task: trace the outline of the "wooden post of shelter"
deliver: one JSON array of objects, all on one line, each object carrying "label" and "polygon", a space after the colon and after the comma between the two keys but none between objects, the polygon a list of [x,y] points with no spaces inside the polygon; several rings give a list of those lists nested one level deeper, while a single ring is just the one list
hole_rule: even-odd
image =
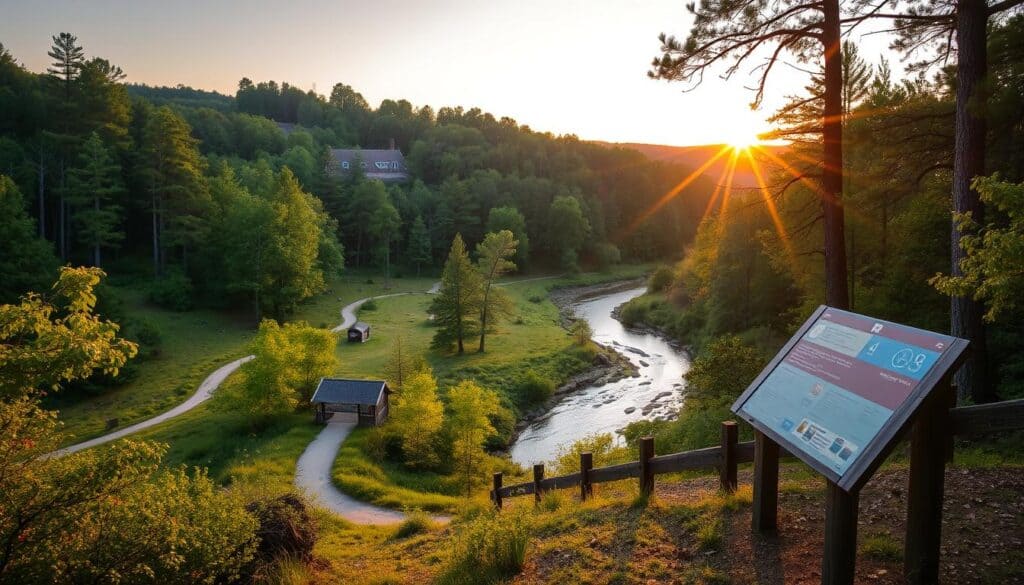
[{"label": "wooden post of shelter", "polygon": [[499,511],[502,507],[502,497],[500,491],[502,487],[503,480],[503,476],[502,472],[497,472],[493,474],[493,493],[492,498],[495,505]]},{"label": "wooden post of shelter", "polygon": [[542,492],[541,483],[544,477],[544,464],[535,464],[533,467],[533,483],[535,499],[535,503],[539,504],[541,500],[541,496]]},{"label": "wooden post of shelter", "polygon": [[754,469],[752,515],[752,530],[760,532],[777,530],[778,504],[779,466],[779,445],[773,440],[759,431],[755,431]]},{"label": "wooden post of shelter", "polygon": [[642,437],[639,444],[640,491],[643,496],[649,496],[653,493],[654,485],[654,474],[651,464],[651,460],[655,454],[653,437]]},{"label": "wooden post of shelter", "polygon": [[585,501],[593,495],[593,487],[591,482],[590,473],[593,468],[593,457],[591,452],[584,452],[580,454],[580,495],[581,501]]},{"label": "wooden post of shelter", "polygon": [[949,421],[949,403],[953,389],[947,377],[918,413],[911,435],[908,501],[904,556],[904,577],[912,585],[938,582],[940,553],[945,466],[947,458],[948,444],[952,437]]},{"label": "wooden post of shelter", "polygon": [[723,421],[721,424],[721,453],[722,461],[720,469],[720,485],[722,489],[728,492],[734,492],[737,487],[737,456],[736,452],[738,441],[738,424],[734,421]]},{"label": "wooden post of shelter", "polygon": [[831,481],[827,481],[826,497],[825,538],[822,562],[822,576],[821,581],[823,585],[852,585],[854,582],[857,546],[857,523],[859,500],[859,492],[847,492]]}]

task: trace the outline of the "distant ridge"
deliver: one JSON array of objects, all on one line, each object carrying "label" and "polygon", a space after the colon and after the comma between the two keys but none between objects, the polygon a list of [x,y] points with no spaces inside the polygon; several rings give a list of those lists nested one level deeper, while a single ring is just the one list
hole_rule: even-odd
[{"label": "distant ridge", "polygon": [[[618,147],[636,150],[653,160],[677,163],[693,169],[698,169],[720,152],[723,148],[732,149],[727,145],[718,144],[689,146],[674,146],[638,143],[617,143],[594,141],[595,143],[611,147]],[[738,158],[732,182],[732,187],[745,189],[756,188],[758,184],[755,174],[746,155],[742,153]],[[711,164],[701,175],[716,185],[726,180],[725,171],[732,153],[727,153]],[[779,168],[769,157],[755,149],[752,153],[761,170],[762,177],[767,184],[772,185],[772,176]],[[772,146],[767,145],[758,147],[779,157],[787,151],[788,146]]]}]

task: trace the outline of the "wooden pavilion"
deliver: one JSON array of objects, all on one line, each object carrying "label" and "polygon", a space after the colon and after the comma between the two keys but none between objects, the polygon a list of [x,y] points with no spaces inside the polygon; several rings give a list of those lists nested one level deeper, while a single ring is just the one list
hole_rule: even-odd
[{"label": "wooden pavilion", "polygon": [[391,391],[383,380],[365,380],[322,378],[311,400],[315,410],[316,423],[326,423],[335,413],[350,413],[355,415],[356,422],[361,426],[378,426],[386,420],[389,412],[389,395]]}]

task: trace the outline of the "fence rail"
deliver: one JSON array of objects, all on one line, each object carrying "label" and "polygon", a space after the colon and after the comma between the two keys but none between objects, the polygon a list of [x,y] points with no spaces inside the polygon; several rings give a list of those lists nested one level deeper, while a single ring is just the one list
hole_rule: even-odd
[{"label": "fence rail", "polygon": [[[592,454],[581,453],[580,471],[566,475],[544,478],[544,464],[534,465],[534,481],[502,486],[503,473],[494,473],[491,499],[500,509],[503,499],[533,494],[538,501],[544,491],[580,487],[582,500],[592,494],[592,485],[634,478],[640,479],[642,493],[649,494],[653,489],[653,476],[692,470],[718,469],[720,473],[720,486],[729,492],[736,488],[737,464],[755,461],[755,441],[738,443],[738,427],[734,421],[722,422],[722,439],[720,445],[689,451],[655,456],[653,438],[645,437],[640,440],[640,460],[598,468],[592,468]],[[989,404],[951,408],[948,412],[952,425],[952,435],[969,436],[1006,432],[1024,428],[1024,399]]]}]

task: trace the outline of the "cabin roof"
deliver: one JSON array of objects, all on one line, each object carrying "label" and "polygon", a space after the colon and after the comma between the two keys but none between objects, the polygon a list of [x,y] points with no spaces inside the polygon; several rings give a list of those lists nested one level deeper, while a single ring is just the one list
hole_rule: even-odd
[{"label": "cabin roof", "polygon": [[379,380],[363,380],[328,378],[322,378],[311,400],[312,403],[329,403],[375,405],[379,403],[382,396],[388,390],[386,382]]},{"label": "cabin roof", "polygon": [[359,321],[352,325],[349,329],[349,331],[355,330],[360,332],[364,332],[370,330],[370,325],[364,322]]}]

